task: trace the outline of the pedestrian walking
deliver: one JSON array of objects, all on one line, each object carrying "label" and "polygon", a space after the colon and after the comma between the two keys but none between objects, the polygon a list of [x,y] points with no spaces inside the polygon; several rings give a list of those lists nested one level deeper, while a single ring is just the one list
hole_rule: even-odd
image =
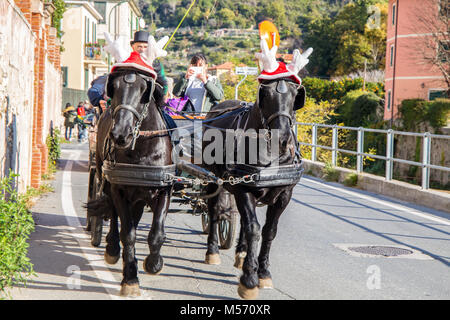
[{"label": "pedestrian walking", "polygon": [[86,116],[86,110],[83,102],[79,102],[77,109],[77,114],[76,121],[78,132],[78,142],[82,142],[87,139],[87,131],[86,127],[87,127],[84,121]]},{"label": "pedestrian walking", "polygon": [[72,131],[75,125],[75,121],[77,117],[77,113],[75,109],[70,103],[66,103],[66,106],[63,112],[63,115],[65,118],[64,124],[65,128],[65,137],[66,141],[70,141],[72,133]]}]

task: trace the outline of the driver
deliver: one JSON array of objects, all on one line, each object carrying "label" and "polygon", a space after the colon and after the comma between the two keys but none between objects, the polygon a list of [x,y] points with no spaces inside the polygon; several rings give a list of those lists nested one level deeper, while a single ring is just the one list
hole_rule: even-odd
[{"label": "driver", "polygon": [[[149,32],[145,31],[138,31],[135,32],[133,41],[130,42],[130,46],[132,47],[133,51],[142,54],[147,50],[148,44]],[[164,95],[166,95],[168,91],[168,82],[166,77],[164,68],[159,59],[155,59],[152,64],[153,69],[157,74],[157,82],[163,86],[164,90]]]},{"label": "driver", "polygon": [[[105,85],[108,74],[101,76],[92,81],[91,87],[88,91],[88,96],[90,101],[92,105],[99,108],[100,113],[105,110],[107,98],[105,92]],[[133,51],[142,54],[148,49],[149,32],[145,31],[138,31],[134,33],[134,37],[132,41],[130,41],[130,45]],[[163,87],[164,91],[164,95],[166,95],[168,91],[168,82],[165,73],[164,68],[159,59],[155,59],[152,64],[152,66],[157,75],[157,82]],[[115,54],[119,48],[112,48],[105,47],[105,50],[110,53],[117,58],[117,55]],[[107,39],[109,43],[112,40]],[[124,57],[121,51],[120,54]],[[108,36],[109,39],[109,35],[104,35]],[[112,51],[116,50],[116,52]]]}]

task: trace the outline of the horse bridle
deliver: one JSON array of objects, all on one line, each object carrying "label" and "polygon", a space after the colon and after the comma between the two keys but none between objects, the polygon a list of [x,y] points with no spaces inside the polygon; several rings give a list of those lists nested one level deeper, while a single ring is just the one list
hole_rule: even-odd
[{"label": "horse bridle", "polygon": [[148,108],[152,98],[153,98],[153,93],[155,89],[155,79],[151,77],[147,77],[142,75],[138,75],[142,78],[147,82],[147,88],[150,81],[151,87],[149,97],[149,102],[145,103],[142,111],[140,114],[132,105],[126,104],[121,104],[115,107],[114,107],[112,116],[113,118],[113,127],[114,125],[115,117],[118,111],[123,109],[131,112],[137,120],[135,125],[133,129],[133,137],[130,143],[126,145],[121,147],[115,145],[115,148],[122,149],[127,149],[131,146],[131,150],[134,150],[136,141],[139,135],[140,130],[143,120],[147,117],[148,113]]},{"label": "horse bridle", "polygon": [[[285,117],[289,119],[289,126],[292,127],[294,123],[293,119],[292,118],[292,114],[286,111],[280,111],[270,115],[267,119],[264,116],[261,111],[261,119],[264,129],[270,131],[270,127],[269,126],[272,121],[279,117]],[[276,91],[279,93],[286,93],[288,89],[287,90],[286,82],[288,82],[294,85],[298,88],[301,85],[296,84],[293,82],[286,79],[281,79],[279,80],[278,81]],[[263,86],[270,86],[272,82],[268,84],[262,83],[259,84],[257,94],[257,102],[258,106],[260,105],[259,100],[260,88]]]}]

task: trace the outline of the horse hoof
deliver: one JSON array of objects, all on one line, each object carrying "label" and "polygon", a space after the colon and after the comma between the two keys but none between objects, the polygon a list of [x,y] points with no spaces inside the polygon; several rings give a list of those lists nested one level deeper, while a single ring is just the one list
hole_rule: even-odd
[{"label": "horse hoof", "polygon": [[122,297],[138,297],[141,295],[138,283],[132,284],[128,284],[124,283],[121,287],[120,294]]},{"label": "horse hoof", "polygon": [[115,256],[111,256],[105,251],[104,255],[104,259],[106,263],[112,265],[116,264],[120,257],[120,255]]},{"label": "horse hoof", "polygon": [[244,285],[241,283],[239,283],[238,289],[238,293],[240,297],[246,300],[253,300],[258,298],[259,293],[259,289],[257,286],[253,288],[248,288]]},{"label": "horse hoof", "polygon": [[244,252],[237,252],[235,256],[235,260],[234,267],[238,269],[242,269],[246,255],[248,253]]},{"label": "horse hoof", "polygon": [[260,277],[259,281],[259,285],[258,285],[260,289],[272,289],[273,287],[273,283],[271,278],[268,278],[262,279]]},{"label": "horse hoof", "polygon": [[164,264],[164,263],[161,257],[160,257],[159,261],[161,266],[159,267],[161,268],[156,268],[156,266],[151,266],[147,265],[149,264],[148,256],[144,259],[143,266],[144,270],[148,273],[152,275],[159,275],[162,271]]},{"label": "horse hoof", "polygon": [[218,254],[206,254],[205,261],[206,264],[215,265],[220,265],[221,263],[220,255]]}]

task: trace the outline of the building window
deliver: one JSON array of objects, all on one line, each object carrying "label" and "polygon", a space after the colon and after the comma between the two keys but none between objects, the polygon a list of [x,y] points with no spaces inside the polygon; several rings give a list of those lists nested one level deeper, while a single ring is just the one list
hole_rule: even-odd
[{"label": "building window", "polygon": [[61,68],[63,84],[62,83],[63,87],[67,87],[68,83],[68,67],[66,66],[62,66]]},{"label": "building window", "polygon": [[448,18],[450,11],[450,0],[440,0],[439,3],[439,12],[441,16],[446,17]]},{"label": "building window", "polygon": [[439,41],[438,46],[438,56],[437,58],[443,63],[445,63],[449,61],[450,50],[450,46],[448,41]]},{"label": "building window", "polygon": [[392,25],[395,25],[396,19],[396,6],[395,2],[392,6]]},{"label": "building window", "polygon": [[96,43],[96,27],[95,22],[92,22],[92,43]]},{"label": "building window", "polygon": [[106,17],[106,2],[101,2],[95,1],[94,4],[95,9],[100,13],[103,18],[103,19],[98,22],[100,23],[105,23]]},{"label": "building window", "polygon": [[394,45],[391,45],[390,50],[390,64],[391,68],[393,66],[394,54]]},{"label": "building window", "polygon": [[390,111],[391,107],[391,94],[392,96],[391,90],[389,90],[387,96],[387,111]]},{"label": "building window", "polygon": [[446,91],[442,89],[431,89],[433,90],[429,90],[428,99],[429,100],[431,101],[440,98],[446,98]]},{"label": "building window", "polygon": [[88,90],[89,86],[89,71],[88,69],[84,69],[84,90]]}]

